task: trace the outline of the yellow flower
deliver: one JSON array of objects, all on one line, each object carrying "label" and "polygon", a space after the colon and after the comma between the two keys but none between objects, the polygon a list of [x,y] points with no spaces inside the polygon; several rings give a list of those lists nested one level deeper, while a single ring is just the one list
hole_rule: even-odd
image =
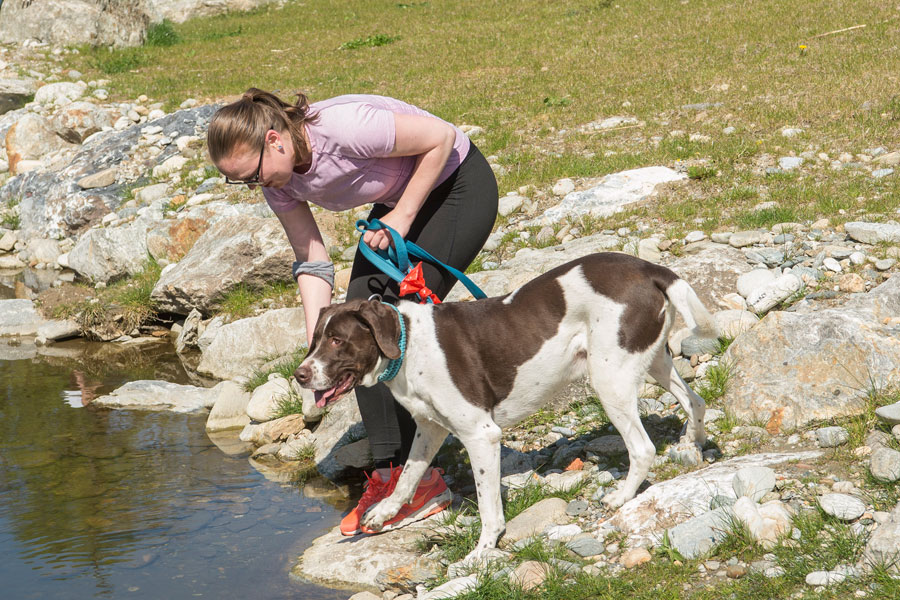
[{"label": "yellow flower", "polygon": [[800,46],[799,44],[799,49],[802,50],[806,50],[807,48],[807,46],[803,44],[801,44]]}]

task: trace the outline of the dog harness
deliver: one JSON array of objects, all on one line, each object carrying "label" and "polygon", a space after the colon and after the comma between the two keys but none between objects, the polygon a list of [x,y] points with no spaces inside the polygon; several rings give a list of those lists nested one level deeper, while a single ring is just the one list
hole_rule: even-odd
[{"label": "dog harness", "polygon": [[396,359],[390,359],[385,371],[380,374],[377,379],[379,383],[392,380],[398,373],[405,357],[406,347],[407,340],[405,322],[402,315],[397,307],[391,304],[383,302],[384,305],[388,306],[396,312],[399,320],[400,332],[398,343],[400,350],[400,357]]}]

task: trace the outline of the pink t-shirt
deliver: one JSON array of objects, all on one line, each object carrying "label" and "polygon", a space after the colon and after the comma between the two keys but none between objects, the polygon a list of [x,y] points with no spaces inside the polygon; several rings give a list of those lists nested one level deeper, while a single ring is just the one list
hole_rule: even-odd
[{"label": "pink t-shirt", "polygon": [[[338,211],[354,208],[367,203],[379,203],[394,206],[406,187],[416,162],[416,156],[386,157],[393,150],[395,139],[394,113],[431,116],[428,112],[396,99],[373,95],[346,95],[311,104],[311,109],[318,118],[305,124],[312,150],[312,163],[307,173],[294,173],[289,183],[280,189],[263,187],[264,198],[275,213],[290,211],[300,202],[310,202],[331,210]],[[446,180],[465,158],[470,146],[469,138],[455,126],[456,141],[444,169],[435,183],[435,187]]]}]

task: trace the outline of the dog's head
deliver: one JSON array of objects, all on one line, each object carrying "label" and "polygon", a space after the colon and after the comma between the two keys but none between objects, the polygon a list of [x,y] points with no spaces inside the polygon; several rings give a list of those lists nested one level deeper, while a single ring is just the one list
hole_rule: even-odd
[{"label": "dog's head", "polygon": [[315,390],[316,405],[322,407],[337,400],[356,385],[370,386],[376,384],[378,376],[387,365],[387,360],[399,358],[401,353],[398,343],[400,332],[399,316],[395,310],[378,300],[353,300],[348,302],[327,307],[320,312],[308,354],[294,372],[294,376],[303,387]]}]

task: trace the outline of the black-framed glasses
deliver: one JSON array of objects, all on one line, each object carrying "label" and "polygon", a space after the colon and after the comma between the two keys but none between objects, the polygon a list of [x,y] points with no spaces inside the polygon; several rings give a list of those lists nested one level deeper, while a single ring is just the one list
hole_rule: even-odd
[{"label": "black-framed glasses", "polygon": [[[237,185],[249,185],[260,184],[261,167],[266,146],[266,136],[264,136],[263,143],[260,152],[258,165],[254,174],[249,179],[243,180],[233,180],[226,176],[225,181],[226,184]],[[265,133],[267,134],[269,130],[274,130],[275,126],[274,125]]]}]

